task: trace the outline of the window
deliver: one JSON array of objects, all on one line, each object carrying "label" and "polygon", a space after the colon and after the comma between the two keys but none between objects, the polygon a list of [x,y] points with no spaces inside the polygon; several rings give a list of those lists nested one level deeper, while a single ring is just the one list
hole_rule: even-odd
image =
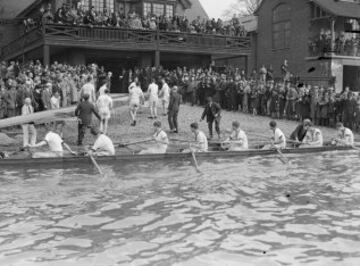
[{"label": "window", "polygon": [[173,17],[174,15],[174,9],[173,5],[166,5],[166,16],[169,17]]},{"label": "window", "polygon": [[273,49],[283,49],[288,48],[290,47],[291,31],[291,7],[287,4],[281,4],[277,6],[277,7],[273,9],[272,20],[273,26],[272,31],[272,43]]},{"label": "window", "polygon": [[143,10],[143,16],[146,16],[152,13],[152,8],[151,3],[144,3]]},{"label": "window", "polygon": [[102,12],[104,9],[105,7],[108,11],[109,12],[114,12],[114,1],[116,0],[84,0],[83,3],[83,5],[87,10],[91,8],[90,7],[94,6],[95,10],[99,12],[100,11]]},{"label": "window", "polygon": [[153,4],[153,11],[152,13],[157,16],[161,16],[164,15],[164,5],[162,4]]}]

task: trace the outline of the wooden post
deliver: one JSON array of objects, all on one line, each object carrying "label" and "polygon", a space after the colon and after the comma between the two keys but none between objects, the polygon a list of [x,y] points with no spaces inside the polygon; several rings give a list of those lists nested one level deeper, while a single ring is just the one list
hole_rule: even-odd
[{"label": "wooden post", "polygon": [[157,50],[155,52],[155,61],[154,59],[155,63],[155,67],[159,67],[160,65],[160,52],[161,51]]},{"label": "wooden post", "polygon": [[50,64],[50,46],[45,44],[43,47],[43,62],[44,66],[49,66]]},{"label": "wooden post", "polygon": [[331,17],[330,21],[331,25],[331,51],[330,51],[333,56],[335,53],[335,37],[336,39],[335,32],[335,25],[336,19],[335,17]]}]

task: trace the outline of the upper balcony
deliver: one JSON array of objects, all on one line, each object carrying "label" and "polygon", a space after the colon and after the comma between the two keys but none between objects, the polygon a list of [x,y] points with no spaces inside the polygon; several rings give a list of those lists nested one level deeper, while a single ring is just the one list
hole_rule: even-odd
[{"label": "upper balcony", "polygon": [[334,57],[332,56],[341,57],[359,57],[360,60],[360,34],[351,34],[346,37],[344,33],[340,34],[336,34],[337,36],[333,42],[331,36],[326,34],[322,35],[318,38],[309,41],[309,57]]},{"label": "upper balcony", "polygon": [[251,44],[250,37],[236,37],[212,34],[196,34],[180,32],[170,32],[147,30],[139,30],[115,27],[89,26],[80,26],[56,24],[47,24],[39,28],[35,28],[27,32],[17,39],[2,47],[1,57],[6,60],[18,57],[25,54],[30,51],[45,46],[54,46],[71,47],[112,50],[135,51],[152,51],[182,53],[207,54],[238,56],[248,56],[251,51]]}]

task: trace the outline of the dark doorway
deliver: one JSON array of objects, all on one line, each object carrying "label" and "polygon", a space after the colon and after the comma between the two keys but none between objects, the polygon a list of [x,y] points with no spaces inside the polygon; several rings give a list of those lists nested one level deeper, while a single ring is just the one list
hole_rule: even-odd
[{"label": "dark doorway", "polygon": [[350,87],[350,90],[355,91],[360,91],[360,66],[344,66],[343,73],[343,87]]},{"label": "dark doorway", "polygon": [[113,75],[111,82],[111,87],[110,89],[111,93],[126,93],[127,89],[122,81],[120,77],[122,74],[123,70],[133,69],[134,67],[138,65],[138,60],[135,58],[104,58],[100,59],[90,58],[89,57],[88,62],[96,62],[100,66],[104,66],[106,72],[112,71]]}]

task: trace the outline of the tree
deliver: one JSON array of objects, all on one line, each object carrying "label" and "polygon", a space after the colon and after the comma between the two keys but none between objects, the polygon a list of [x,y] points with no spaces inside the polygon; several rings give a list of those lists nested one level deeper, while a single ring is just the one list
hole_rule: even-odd
[{"label": "tree", "polygon": [[257,9],[261,3],[263,1],[261,0],[236,0],[236,2],[229,7],[224,13],[224,17],[230,18],[231,17],[235,15],[239,15],[244,16],[253,14]]}]

